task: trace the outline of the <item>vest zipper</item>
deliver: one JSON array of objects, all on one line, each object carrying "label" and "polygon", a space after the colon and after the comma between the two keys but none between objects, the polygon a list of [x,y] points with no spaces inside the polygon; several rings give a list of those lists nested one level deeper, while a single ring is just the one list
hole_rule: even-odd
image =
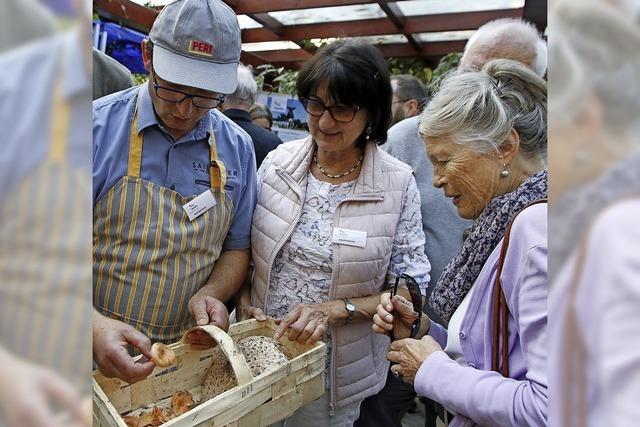
[{"label": "vest zipper", "polygon": [[[334,416],[337,399],[336,374],[336,362],[337,340],[336,336],[337,328],[333,327],[331,330],[332,351],[330,365],[330,388],[329,411],[330,416]],[[338,277],[337,279],[336,272],[338,271],[339,245],[334,246],[334,257],[332,277],[330,288],[330,300],[335,300],[337,290],[336,288]],[[339,222],[340,216],[339,218],[340,207],[344,200],[339,202],[336,208],[333,221],[333,228],[335,228]]]},{"label": "vest zipper", "polygon": [[270,287],[270,281],[273,264],[278,253],[297,225],[301,216],[304,202],[304,199],[298,188],[296,188],[297,184],[283,169],[276,169],[276,172],[290,187],[294,191],[301,201],[301,203],[298,207],[298,211],[288,230],[278,244],[272,255],[268,265],[269,265],[264,302],[263,310],[266,313],[268,299]]}]

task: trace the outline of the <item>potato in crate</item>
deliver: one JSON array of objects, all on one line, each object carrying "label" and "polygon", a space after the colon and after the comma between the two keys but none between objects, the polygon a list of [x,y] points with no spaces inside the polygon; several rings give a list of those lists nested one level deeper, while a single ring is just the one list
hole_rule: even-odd
[{"label": "potato in crate", "polygon": [[[149,377],[137,383],[129,384],[117,378],[106,378],[98,371],[93,372],[94,426],[103,427],[151,426],[162,425],[167,427],[202,426],[231,426],[262,427],[285,418],[301,407],[320,397],[324,392],[325,344],[321,342],[308,345],[290,341],[284,337],[278,342],[271,339],[278,328],[272,318],[262,322],[252,319],[231,325],[228,334],[213,326],[196,327],[186,332],[181,341],[168,347],[175,352],[176,363],[168,367],[157,367]],[[220,344],[209,349],[215,342]]]}]

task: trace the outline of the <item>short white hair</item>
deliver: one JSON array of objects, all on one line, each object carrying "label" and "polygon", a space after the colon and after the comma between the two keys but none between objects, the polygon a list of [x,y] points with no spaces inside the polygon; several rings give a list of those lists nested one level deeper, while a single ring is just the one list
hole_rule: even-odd
[{"label": "short white hair", "polygon": [[501,18],[489,22],[478,28],[467,42],[461,62],[463,66],[467,65],[479,69],[489,60],[499,58],[515,60],[528,66],[537,74],[543,78],[547,70],[547,44],[534,25],[521,19],[509,18]]},{"label": "short white hair", "polygon": [[226,99],[232,102],[243,103],[253,105],[257,97],[257,85],[252,70],[243,64],[239,64],[237,72],[237,76],[238,84],[236,90],[231,95],[227,95]]}]

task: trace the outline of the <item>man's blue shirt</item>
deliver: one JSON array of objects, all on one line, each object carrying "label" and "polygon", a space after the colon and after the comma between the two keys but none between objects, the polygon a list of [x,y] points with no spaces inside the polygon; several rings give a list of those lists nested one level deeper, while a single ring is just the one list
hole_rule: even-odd
[{"label": "man's blue shirt", "polygon": [[209,166],[210,161],[209,140],[209,129],[213,129],[216,140],[218,157],[224,164],[227,170],[226,194],[232,200],[234,216],[222,250],[249,249],[251,221],[256,202],[256,174],[255,155],[250,137],[241,129],[216,109],[204,116],[193,130],[175,142],[157,120],[149,93],[148,83],[138,86],[96,100],[93,104],[93,198],[94,206],[127,172],[130,132],[130,128],[136,104],[136,94],[140,96],[137,131],[142,131],[144,136],[142,155],[141,178],[173,190],[186,197],[200,194],[210,187]]}]

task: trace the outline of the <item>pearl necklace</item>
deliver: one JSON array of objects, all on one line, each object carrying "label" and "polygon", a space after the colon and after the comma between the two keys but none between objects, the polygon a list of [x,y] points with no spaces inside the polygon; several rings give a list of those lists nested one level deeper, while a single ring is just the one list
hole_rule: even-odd
[{"label": "pearl necklace", "polygon": [[350,174],[357,169],[360,165],[364,157],[364,153],[362,154],[361,155],[358,161],[351,169],[344,173],[336,175],[329,174],[318,162],[317,157],[317,151],[315,151],[313,157],[314,161],[316,165],[323,175],[324,175],[329,178],[336,179],[344,177]]}]

